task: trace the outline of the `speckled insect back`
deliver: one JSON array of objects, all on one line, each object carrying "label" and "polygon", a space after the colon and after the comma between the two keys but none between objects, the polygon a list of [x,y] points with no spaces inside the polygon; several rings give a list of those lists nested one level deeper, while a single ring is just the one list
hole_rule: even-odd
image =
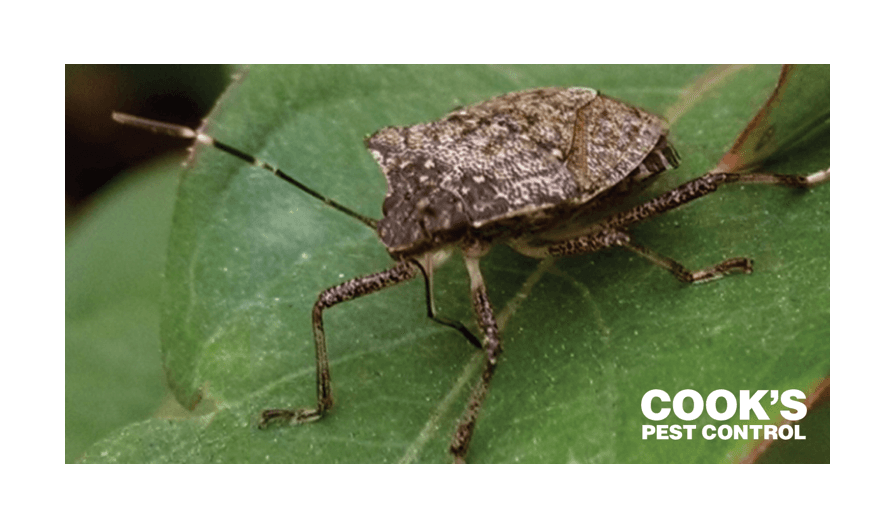
[{"label": "speckled insect back", "polygon": [[[375,229],[396,263],[392,268],[345,281],[320,293],[312,309],[312,327],[315,341],[317,399],[315,407],[263,410],[258,427],[263,428],[274,422],[307,423],[324,417],[334,403],[323,318],[326,309],[407,281],[421,274],[425,280],[428,318],[460,331],[472,345],[484,351],[483,371],[452,439],[449,451],[456,462],[464,462],[470,446],[477,416],[485,400],[502,351],[500,331],[479,264],[493,244],[506,243],[525,255],[538,258],[584,254],[616,246],[631,251],[668,270],[680,281],[691,283],[717,278],[734,271],[750,274],[753,262],[745,257],[731,258],[709,268],[691,271],[676,261],[634,243],[628,231],[631,226],[706,195],[729,183],[766,184],[807,188],[829,180],[829,169],[806,177],[765,174],[710,173],[627,210],[609,213],[617,199],[649,183],[655,176],[678,165],[677,155],[667,138],[667,129],[658,116],[584,88],[545,88],[508,94],[452,112],[438,121],[406,127],[386,127],[367,139],[367,145],[386,177],[389,189],[382,206],[384,218],[378,222],[326,197],[269,164],[196,130],[121,114],[112,114],[119,122],[198,141],[263,168],[329,206]],[[460,323],[437,316],[432,295],[432,275],[440,262],[457,250],[462,254],[469,275],[471,300],[481,340]]]},{"label": "speckled insect back", "polygon": [[382,208],[384,217],[378,224],[378,233],[392,255],[401,257],[421,253],[471,236],[488,242],[551,230],[554,225],[580,213],[581,207],[624,181],[621,191],[628,192],[665,170],[677,166],[677,155],[666,139],[667,129],[659,117],[586,88],[546,88],[508,94],[452,112],[438,121],[406,127],[387,127],[367,139],[367,146],[385,174],[389,189]]}]

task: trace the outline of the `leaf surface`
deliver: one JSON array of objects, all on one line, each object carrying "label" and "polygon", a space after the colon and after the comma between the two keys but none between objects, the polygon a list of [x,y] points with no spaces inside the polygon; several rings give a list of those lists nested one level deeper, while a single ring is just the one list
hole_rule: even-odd
[{"label": "leaf surface", "polygon": [[[423,284],[420,279],[325,311],[336,406],[322,421],[308,425],[257,430],[257,416],[263,408],[313,405],[315,394],[314,348],[309,313],[318,293],[329,286],[389,267],[392,262],[373,232],[259,169],[202,146],[193,167],[183,173],[169,246],[161,341],[167,377],[183,405],[199,404],[200,415],[190,420],[149,420],[126,427],[88,451],[88,461],[148,462],[447,462],[447,447],[481,366],[481,356],[460,334],[426,319]],[[503,332],[504,354],[476,430],[469,462],[720,462],[737,460],[749,442],[716,440],[642,441],[641,396],[650,389],[711,391],[807,388],[829,373],[829,185],[804,192],[770,187],[731,187],[632,229],[636,241],[696,269],[737,255],[755,258],[755,272],[695,286],[681,285],[665,271],[621,250],[559,260],[535,281],[539,263],[499,246],[483,260],[483,271],[495,309],[518,303]],[[508,92],[542,86],[587,86],[661,114],[679,103],[680,96],[712,69],[698,66],[359,67],[254,68],[227,92],[212,116],[207,131],[219,140],[271,162],[319,192],[377,219],[386,184],[362,139],[382,127],[434,120],[456,107]],[[764,66],[736,70],[700,93],[674,121],[671,137],[684,162],[649,192],[652,196],[713,168],[773,91],[780,68]],[[435,275],[438,312],[474,327],[464,266],[457,258]],[[829,166],[829,132],[769,167],[782,173],[809,173]],[[716,424],[706,415],[690,423],[669,419],[662,424]],[[526,298],[518,294],[528,279],[533,284]]]}]

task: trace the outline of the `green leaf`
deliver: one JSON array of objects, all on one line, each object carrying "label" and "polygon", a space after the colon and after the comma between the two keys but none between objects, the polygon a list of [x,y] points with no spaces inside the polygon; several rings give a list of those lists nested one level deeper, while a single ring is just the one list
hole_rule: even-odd
[{"label": "green leaf", "polygon": [[785,65],[776,88],[764,106],[740,135],[732,148],[723,158],[716,171],[722,172],[735,172],[758,166],[770,158],[811,140],[817,134],[829,129],[830,109],[830,65]]},{"label": "green leaf", "polygon": [[65,338],[66,342],[65,462],[75,462],[90,445],[117,429],[153,414],[164,394],[164,377],[160,369],[159,304],[167,243],[177,187],[176,162],[170,161],[133,172],[102,193],[66,232]]},{"label": "green leaf", "polygon": [[[194,167],[183,174],[169,247],[162,325],[164,361],[168,379],[182,404],[194,405],[201,393],[207,413],[187,421],[151,419],[130,425],[89,450],[87,461],[148,462],[449,462],[447,447],[481,366],[481,356],[460,334],[426,319],[423,284],[417,280],[325,311],[336,406],[322,421],[297,427],[256,428],[258,414],[263,408],[312,405],[315,397],[314,347],[309,312],[318,293],[329,286],[390,267],[391,260],[374,234],[362,224],[336,212],[261,170],[201,146]],[[650,389],[711,391],[807,388],[829,373],[829,187],[804,192],[772,187],[729,188],[633,229],[636,241],[696,269],[737,255],[755,258],[755,272],[696,286],[681,285],[669,273],[620,250],[560,260],[535,282],[526,298],[518,298],[521,287],[538,269],[539,263],[499,246],[483,260],[483,271],[495,309],[520,300],[503,331],[504,353],[472,442],[469,462],[720,462],[736,460],[749,443],[717,440],[642,441],[640,398]],[[680,95],[710,71],[718,78],[675,117],[671,136],[684,162],[649,193],[653,195],[712,169],[771,93],[780,68],[768,66],[718,71],[699,66],[351,67],[256,67],[228,91],[211,118],[208,132],[219,140],[271,162],[325,195],[377,219],[387,186],[361,140],[381,127],[433,120],[457,107],[515,90],[551,85],[592,87],[660,114],[678,104]],[[457,258],[435,275],[438,312],[473,327],[465,268]],[[829,166],[828,132],[772,167],[777,172],[808,173]],[[691,423],[669,419],[665,424],[712,424],[706,415]]]}]

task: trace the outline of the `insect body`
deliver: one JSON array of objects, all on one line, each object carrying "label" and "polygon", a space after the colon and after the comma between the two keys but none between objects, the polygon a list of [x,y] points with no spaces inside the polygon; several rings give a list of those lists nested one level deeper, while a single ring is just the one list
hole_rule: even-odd
[{"label": "insect body", "polygon": [[387,178],[389,186],[378,231],[389,252],[397,258],[414,256],[467,238],[490,243],[508,241],[528,244],[590,210],[599,209],[610,190],[625,191],[678,164],[676,154],[666,140],[667,131],[658,117],[584,88],[550,88],[510,94],[453,112],[439,121],[402,128],[385,128],[367,140],[367,144]]},{"label": "insect body", "polygon": [[[329,307],[406,281],[422,273],[426,281],[428,314],[433,320],[455,328],[484,351],[484,367],[449,448],[456,462],[465,460],[477,417],[488,392],[502,350],[500,332],[478,262],[494,244],[507,244],[525,255],[539,258],[587,253],[615,246],[625,248],[671,271],[680,281],[695,282],[714,278],[733,271],[751,272],[751,259],[732,258],[706,269],[691,272],[675,261],[632,242],[627,227],[705,195],[728,183],[737,182],[807,187],[827,180],[830,171],[806,177],[791,177],[772,174],[707,174],[631,209],[612,213],[607,212],[620,198],[648,184],[657,175],[679,163],[661,119],[645,111],[584,88],[547,88],[508,94],[452,112],[439,121],[414,126],[385,128],[367,139],[367,145],[388,180],[388,192],[382,207],[384,218],[377,222],[329,199],[267,164],[191,129],[115,114],[119,121],[199,140],[267,169],[325,203],[375,228],[396,264],[390,269],[344,282],[321,292],[311,311],[316,351],[317,404],[313,407],[263,410],[260,427],[279,421],[297,424],[318,420],[334,405],[322,313]],[[436,316],[430,281],[438,265],[454,251],[462,254],[469,276],[472,302],[481,340],[461,324]]]}]

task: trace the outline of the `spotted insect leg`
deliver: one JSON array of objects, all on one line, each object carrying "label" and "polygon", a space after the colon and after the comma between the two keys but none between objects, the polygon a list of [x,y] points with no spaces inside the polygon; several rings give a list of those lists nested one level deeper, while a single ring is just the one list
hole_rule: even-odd
[{"label": "spotted insect leg", "polygon": [[472,392],[466,411],[457,428],[450,447],[450,451],[456,463],[463,463],[469,448],[477,417],[487,395],[502,349],[497,321],[480,271],[478,258],[467,255],[465,259],[469,275],[472,301],[478,325],[484,337],[482,344],[485,354],[485,362],[482,376]]},{"label": "spotted insect leg", "polygon": [[312,323],[315,339],[317,383],[317,404],[314,408],[268,409],[262,412],[259,427],[264,428],[272,422],[286,422],[290,424],[298,424],[315,421],[323,417],[333,404],[331,380],[322,315],[324,310],[337,304],[370,294],[413,278],[418,273],[417,266],[405,261],[388,270],[353,279],[325,290],[318,297],[312,311]]}]

